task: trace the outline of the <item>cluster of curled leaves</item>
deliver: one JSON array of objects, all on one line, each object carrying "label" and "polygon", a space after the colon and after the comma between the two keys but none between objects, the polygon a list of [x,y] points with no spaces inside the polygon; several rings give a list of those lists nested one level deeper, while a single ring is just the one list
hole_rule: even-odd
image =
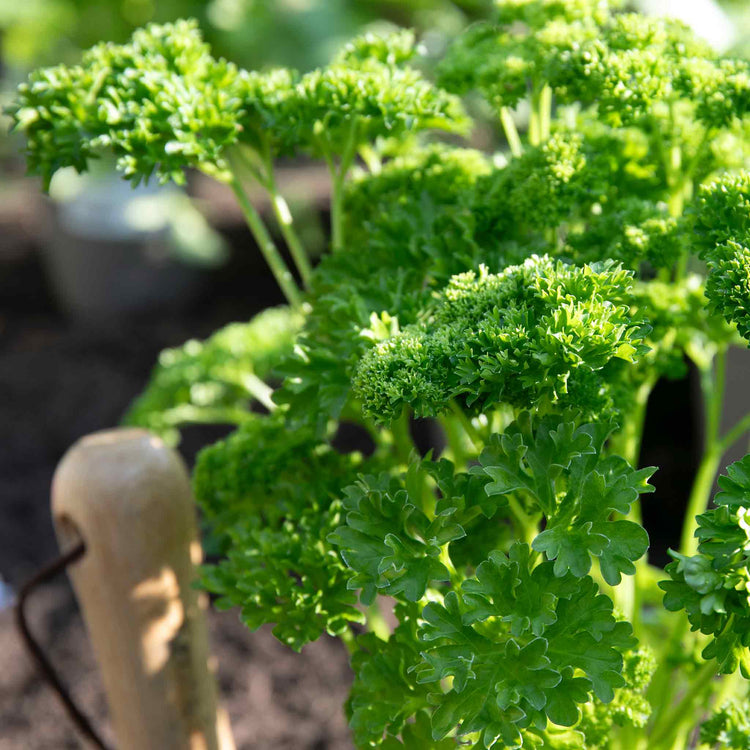
[{"label": "cluster of curled leaves", "polygon": [[152,25],[137,31],[126,45],[100,44],[85,53],[80,64],[41,69],[32,73],[8,111],[17,127],[27,138],[27,159],[30,172],[41,175],[46,186],[57,169],[69,166],[83,172],[91,159],[110,152],[118,158],[118,168],[135,184],[154,175],[161,181],[184,182],[185,168],[197,168],[219,177],[226,176],[228,150],[240,143],[272,156],[302,152],[330,158],[381,136],[398,136],[406,132],[435,128],[462,133],[468,124],[458,99],[433,85],[407,63],[416,52],[413,34],[401,33],[388,40],[366,37],[351,45],[327,67],[302,75],[292,70],[245,71],[224,60],[212,57],[195,21],[179,21],[172,24]]},{"label": "cluster of curled leaves", "polygon": [[281,415],[255,416],[227,438],[201,451],[194,473],[194,490],[210,531],[212,545],[225,554],[216,565],[206,567],[202,584],[218,596],[218,608],[239,607],[243,621],[253,630],[268,622],[276,623],[275,636],[295,650],[327,633],[340,636],[350,622],[363,622],[363,614],[356,606],[358,600],[348,585],[349,571],[326,538],[338,527],[342,520],[341,487],[355,481],[358,473],[366,468],[359,453],[342,455],[307,429],[290,432]]},{"label": "cluster of curled leaves", "polygon": [[577,267],[535,255],[522,265],[509,267],[498,274],[490,274],[486,267],[454,277],[436,300],[425,321],[407,327],[377,343],[361,359],[354,377],[354,389],[366,414],[383,421],[392,421],[406,406],[419,416],[442,414],[455,398],[480,413],[502,402],[523,409],[546,403],[560,408],[575,405],[587,413],[601,414],[609,405],[603,397],[607,366],[614,360],[633,361],[644,349],[641,344],[645,327],[631,317],[629,307],[624,303],[632,277],[628,272],[610,264]]},{"label": "cluster of curled leaves", "polygon": [[694,224],[701,256],[707,260],[708,272],[706,295],[713,310],[735,324],[740,334],[750,341],[750,174],[744,170],[738,173],[728,173],[701,188],[694,211]]},{"label": "cluster of curled leaves", "polygon": [[463,93],[477,89],[493,106],[513,108],[526,97],[529,88],[538,92],[547,85],[560,103],[579,102],[596,105],[600,118],[618,126],[634,124],[653,116],[659,117],[664,102],[689,101],[693,116],[706,127],[725,127],[746,114],[750,103],[750,78],[746,61],[721,59],[680,22],[649,19],[637,13],[610,13],[605,3],[594,0],[577,0],[569,3],[499,3],[496,17],[473,27],[455,43],[440,67],[440,81],[447,89]]},{"label": "cluster of curled leaves", "polygon": [[[174,438],[181,423],[204,420],[240,423],[235,433],[201,452],[194,474],[195,491],[220,560],[204,570],[202,582],[253,629],[272,622],[279,640],[298,650],[325,633],[350,637],[380,603],[395,600],[396,627],[385,642],[375,633],[357,635],[352,662],[356,677],[347,707],[357,746],[441,750],[471,743],[475,747],[599,748],[615,725],[644,726],[651,710],[644,693],[655,664],[594,579],[616,586],[646,554],[647,532],[627,516],[653,473],[611,454],[611,439],[635,389],[644,381],[685,374],[684,356],[705,367],[707,352],[750,333],[750,204],[747,174],[714,175],[735,168],[749,100],[747,64],[719,58],[676,23],[611,12],[602,0],[505,0],[490,21],[470,28],[448,51],[435,86],[419,70],[414,35],[360,36],[325,67],[303,75],[284,69],[250,73],[211,56],[194,22],[147,27],[124,45],[101,45],[86,53],[80,65],[39,70],[21,88],[10,115],[27,137],[29,167],[47,182],[61,166],[85,169],[90,159],[113,152],[126,178],[182,181],[187,167],[225,178],[237,145],[267,158],[301,153],[342,165],[385,138],[395,157],[347,184],[344,247],[322,259],[313,274],[303,318],[281,308],[164,354],[146,393],[128,418]],[[672,562],[665,601],[711,639],[704,653],[726,672],[744,666],[750,635],[746,549],[750,464],[731,466],[714,509],[701,516],[699,554]],[[555,122],[548,136],[511,158],[491,158],[471,149],[410,141],[420,130],[465,131],[467,121],[457,95],[476,90],[503,113],[529,97],[583,105]],[[460,414],[477,434],[473,462],[397,456],[393,443],[412,415],[444,418]],[[338,419],[359,423],[378,443],[370,456],[334,448]],[[747,722],[739,707],[729,705],[703,725],[704,738],[743,737]],[[707,263],[708,277],[676,273],[696,250]],[[264,382],[279,386],[268,404]]]},{"label": "cluster of curled leaves", "polygon": [[744,677],[750,677],[748,650],[750,643],[750,573],[748,569],[750,542],[750,455],[743,459],[729,466],[726,475],[719,478],[720,492],[714,497],[715,507],[698,516],[699,525],[696,533],[699,543],[697,554],[690,556],[673,553],[674,561],[665,568],[671,579],[660,584],[665,592],[664,605],[671,610],[685,610],[693,629],[711,637],[703,652],[704,659],[716,659],[720,673],[729,674],[740,668]]}]

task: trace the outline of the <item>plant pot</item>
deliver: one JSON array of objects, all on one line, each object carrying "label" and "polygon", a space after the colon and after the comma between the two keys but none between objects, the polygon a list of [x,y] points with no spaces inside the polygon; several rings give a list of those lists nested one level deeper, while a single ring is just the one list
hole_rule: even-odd
[{"label": "plant pot", "polygon": [[[120,177],[111,172],[83,177],[67,173],[54,181],[50,192],[53,209],[51,228],[44,240],[42,253],[43,263],[60,306],[69,316],[90,322],[125,315],[149,312],[179,306],[190,300],[198,286],[202,266],[222,255],[222,243],[192,207],[189,198],[175,187],[141,186],[134,189]],[[179,223],[198,222],[197,230],[191,236],[204,245],[216,244],[220,252],[207,252],[203,258],[186,258],[180,240]]]}]

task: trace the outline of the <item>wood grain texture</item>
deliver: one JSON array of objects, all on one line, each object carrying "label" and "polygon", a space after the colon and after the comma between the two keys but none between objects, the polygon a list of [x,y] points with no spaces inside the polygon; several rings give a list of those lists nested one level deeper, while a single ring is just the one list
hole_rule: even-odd
[{"label": "wood grain texture", "polygon": [[202,559],[188,474],[180,456],[144,430],[118,429],[92,434],[78,441],[63,458],[52,481],[52,513],[62,549],[82,538],[87,548],[83,559],[69,570],[105,686],[118,749],[123,750],[232,750],[233,744],[226,717],[217,714],[216,682],[210,666],[204,598],[194,589],[195,566]]}]

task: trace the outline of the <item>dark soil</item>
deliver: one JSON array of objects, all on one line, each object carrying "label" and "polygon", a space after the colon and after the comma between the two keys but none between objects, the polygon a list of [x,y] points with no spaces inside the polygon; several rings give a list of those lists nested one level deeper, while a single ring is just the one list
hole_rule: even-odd
[{"label": "dark soil", "polygon": [[[0,231],[0,552],[0,578],[13,590],[58,553],[49,510],[49,485],[57,462],[76,439],[90,432],[115,426],[133,397],[141,390],[160,349],[207,335],[226,322],[247,319],[263,307],[279,303],[274,282],[256,260],[247,237],[241,231],[229,231],[230,240],[240,249],[227,267],[205,275],[200,291],[189,303],[136,318],[81,324],[66,319],[57,309],[33,247],[3,252],[3,237]],[[210,626],[223,704],[230,716],[237,747],[258,750],[344,750],[351,747],[342,708],[351,678],[346,652],[334,639],[324,639],[295,654],[275,640],[267,628],[252,634],[240,623],[236,612],[210,613]],[[11,607],[0,608],[0,750],[57,750],[86,747],[51,690],[43,683],[17,635]],[[110,740],[106,704],[92,655],[70,586],[64,576],[37,593],[31,605],[33,628],[81,707]],[[199,448],[227,432],[219,428],[189,429],[180,449],[190,464]]]}]

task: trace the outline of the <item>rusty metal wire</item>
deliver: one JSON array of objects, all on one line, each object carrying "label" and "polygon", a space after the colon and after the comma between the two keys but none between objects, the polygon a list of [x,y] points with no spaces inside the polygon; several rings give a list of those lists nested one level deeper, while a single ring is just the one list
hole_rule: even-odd
[{"label": "rusty metal wire", "polygon": [[21,587],[15,609],[17,627],[26,646],[46,680],[62,702],[69,716],[83,735],[100,750],[110,750],[86,716],[78,707],[39,643],[30,630],[26,610],[28,600],[37,588],[50,580],[69,566],[83,557],[86,550],[85,543],[81,541],[37,573]]}]

